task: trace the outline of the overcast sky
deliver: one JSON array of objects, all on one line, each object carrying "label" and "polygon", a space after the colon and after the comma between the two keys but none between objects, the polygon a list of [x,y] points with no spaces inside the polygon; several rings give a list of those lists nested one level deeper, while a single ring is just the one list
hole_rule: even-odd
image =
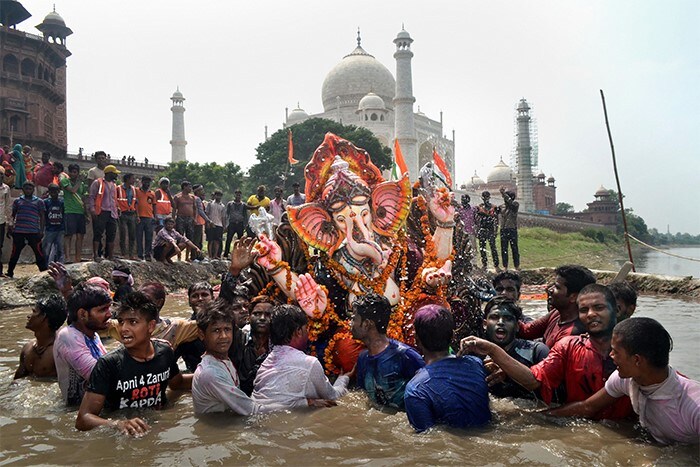
[{"label": "overcast sky", "polygon": [[443,110],[446,133],[456,130],[457,182],[464,183],[476,170],[483,179],[502,155],[507,163],[513,143],[515,104],[523,96],[532,104],[539,128],[539,167],[556,178],[557,198],[582,210],[600,185],[616,188],[598,89],[605,92],[626,205],[645,218],[650,227],[700,234],[700,150],[698,144],[700,123],[700,1],[450,1],[249,1],[211,0],[204,2],[165,0],[23,0],[23,4],[34,16],[18,27],[31,33],[53,6],[75,33],[68,38],[68,132],[69,151],[104,149],[113,156],[130,155],[160,163],[170,161],[171,116],[169,99],[178,85],[185,98],[185,118],[188,161],[234,161],[246,169],[255,162],[255,148],[263,140],[265,124],[271,134],[282,126],[285,106],[293,109],[298,101],[309,114],[322,111],[321,86],[326,73],[354,48],[357,26],[362,29],[362,46],[395,73],[393,40],[403,23],[413,38],[413,90],[421,110],[436,121]]}]

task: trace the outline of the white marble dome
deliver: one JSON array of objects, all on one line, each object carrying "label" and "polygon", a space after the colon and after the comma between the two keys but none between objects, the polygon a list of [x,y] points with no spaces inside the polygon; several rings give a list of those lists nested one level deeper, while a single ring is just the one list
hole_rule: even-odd
[{"label": "white marble dome", "polygon": [[514,176],[513,172],[508,165],[504,163],[502,159],[498,163],[487,176],[487,183],[500,182],[509,182],[513,180]]},{"label": "white marble dome", "polygon": [[381,97],[371,91],[360,100],[358,107],[358,110],[385,110],[386,108],[384,101]]},{"label": "white marble dome", "polygon": [[[358,45],[352,52],[344,57],[337,65],[332,68],[325,78],[322,87],[322,99],[324,111],[329,112],[339,107],[350,107],[354,110],[358,108],[360,100],[370,92],[374,93],[390,106],[394,99],[396,82],[391,72],[375,58]],[[336,97],[340,97],[339,104]]]},{"label": "white marble dome", "polygon": [[63,26],[66,26],[64,19],[57,13],[55,11],[51,11],[53,12],[48,13],[44,19],[43,22],[45,24],[51,24]]},{"label": "white marble dome", "polygon": [[302,109],[298,107],[296,109],[292,110],[289,114],[287,118],[287,125],[293,125],[301,122],[307,119],[310,116]]}]

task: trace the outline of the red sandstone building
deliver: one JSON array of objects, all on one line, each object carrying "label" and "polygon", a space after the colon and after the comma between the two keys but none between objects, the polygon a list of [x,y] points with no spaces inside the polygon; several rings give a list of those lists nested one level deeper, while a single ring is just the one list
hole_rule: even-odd
[{"label": "red sandstone building", "polygon": [[48,14],[36,28],[42,32],[41,36],[17,30],[17,25],[32,15],[16,0],[0,0],[0,145],[21,144],[31,146],[36,156],[46,151],[59,158],[65,157],[67,149],[66,60],[71,54],[66,47],[66,37],[73,33],[55,11]]}]

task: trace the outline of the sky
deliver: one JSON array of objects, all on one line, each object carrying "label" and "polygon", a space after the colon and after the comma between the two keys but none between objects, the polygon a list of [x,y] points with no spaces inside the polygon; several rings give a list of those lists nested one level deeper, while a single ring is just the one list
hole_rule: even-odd
[{"label": "sky", "polygon": [[532,105],[538,128],[539,168],[556,178],[557,200],[583,210],[599,187],[616,188],[599,90],[605,93],[625,205],[661,231],[700,233],[700,152],[697,135],[700,129],[700,1],[539,1],[471,0],[428,2],[423,0],[285,1],[82,0],[22,0],[33,17],[19,25],[18,29],[38,33],[34,28],[54,6],[75,34],[68,37],[68,143],[70,152],[105,150],[113,156],[130,155],[166,164],[170,159],[171,96],[178,86],[185,97],[185,120],[188,160],[201,163],[234,161],[246,170],[255,163],[255,148],[263,141],[266,124],[271,134],[282,127],[285,107],[295,109],[297,102],[309,113],[322,112],[321,85],[329,70],[354,48],[357,28],[361,28],[362,46],[395,74],[393,40],[403,25],[413,38],[413,91],[421,111],[437,121],[443,110],[445,133],[456,132],[456,183],[465,183],[476,170],[483,179],[502,156],[508,163],[513,143],[515,105],[523,96]]}]

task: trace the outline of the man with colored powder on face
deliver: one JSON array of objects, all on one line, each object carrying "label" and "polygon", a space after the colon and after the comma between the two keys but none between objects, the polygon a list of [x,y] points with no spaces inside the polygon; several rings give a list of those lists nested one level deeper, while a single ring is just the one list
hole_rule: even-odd
[{"label": "man with colored powder on face", "polygon": [[80,406],[75,425],[78,430],[87,431],[100,426],[109,426],[131,436],[141,436],[151,428],[142,418],[137,418],[114,420],[104,418],[100,415],[104,407],[113,412],[124,409],[164,408],[167,404],[166,389],[187,390],[191,388],[192,376],[180,374],[174,352],[167,342],[151,339],[151,333],[155,330],[157,311],[155,306],[145,295],[135,292],[126,297],[122,302],[117,313],[122,346],[101,357],[97,362],[91,374],[87,390]]},{"label": "man with colored powder on face", "polygon": [[673,346],[671,337],[661,324],[650,318],[629,318],[616,325],[613,332],[611,345],[612,349],[611,356],[618,368],[605,383],[605,387],[584,401],[566,405],[547,412],[551,415],[560,416],[580,416],[591,417],[613,404],[622,397],[630,396],[634,410],[639,416],[640,424],[650,432],[656,441],[666,445],[675,442],[694,444],[700,443],[700,383],[689,379],[669,366],[669,354]]},{"label": "man with colored powder on face", "polygon": [[406,385],[425,364],[420,354],[408,345],[387,337],[386,333],[392,311],[391,305],[385,297],[373,293],[369,293],[358,298],[352,303],[353,317],[351,328],[353,338],[362,341],[367,348],[361,352],[358,358],[356,372],[357,386],[365,391],[373,404],[381,407],[385,406],[399,410],[405,410],[404,395]]},{"label": "man with colored powder on face", "polygon": [[27,320],[26,328],[32,331],[36,337],[23,346],[21,351],[19,365],[14,375],[14,379],[30,376],[41,377],[53,377],[57,376],[52,347],[54,344],[57,330],[62,326],[66,319],[67,313],[66,301],[59,294],[52,294],[38,300]]},{"label": "man with colored powder on face", "polygon": [[[490,356],[497,365],[511,378],[528,391],[540,390],[542,398],[548,404],[552,402],[554,391],[564,383],[566,390],[566,402],[575,402],[585,400],[603,387],[615,368],[615,364],[610,356],[613,329],[616,323],[616,303],[613,294],[604,286],[597,284],[589,284],[580,291],[577,299],[580,318],[589,333],[583,335],[566,337],[557,342],[543,361],[529,368],[507,354],[505,350],[493,343],[472,336],[462,340],[462,352],[472,352]],[[632,409],[629,399],[625,397],[618,400],[611,406],[595,414],[595,419],[621,419],[631,415]]]},{"label": "man with colored powder on face", "polygon": [[73,289],[67,301],[68,315],[68,326],[61,328],[57,334],[53,348],[53,352],[59,384],[64,402],[69,406],[79,405],[82,399],[87,381],[98,358],[106,353],[97,331],[108,329],[111,313],[110,309],[112,301],[108,292],[104,288],[85,283],[81,283]]},{"label": "man with colored powder on face", "polygon": [[[518,324],[522,316],[522,310],[514,301],[504,296],[498,296],[487,303],[484,312],[484,319],[485,339],[499,346],[510,356],[519,362],[529,367],[540,362],[548,355],[549,349],[545,344],[518,338]],[[487,378],[490,386],[489,391],[497,397],[533,398],[533,392],[525,390],[508,377],[502,382],[492,382],[491,378]]]},{"label": "man with colored powder on face", "polygon": [[432,304],[421,307],[415,314],[414,323],[417,347],[423,355],[426,365],[409,382],[405,391],[405,406],[409,422],[417,432],[422,432],[435,425],[442,424],[454,427],[463,428],[486,425],[491,419],[488,391],[484,366],[479,358],[472,356],[455,356],[450,354],[450,345],[454,331],[454,320],[450,311],[438,305]]}]

